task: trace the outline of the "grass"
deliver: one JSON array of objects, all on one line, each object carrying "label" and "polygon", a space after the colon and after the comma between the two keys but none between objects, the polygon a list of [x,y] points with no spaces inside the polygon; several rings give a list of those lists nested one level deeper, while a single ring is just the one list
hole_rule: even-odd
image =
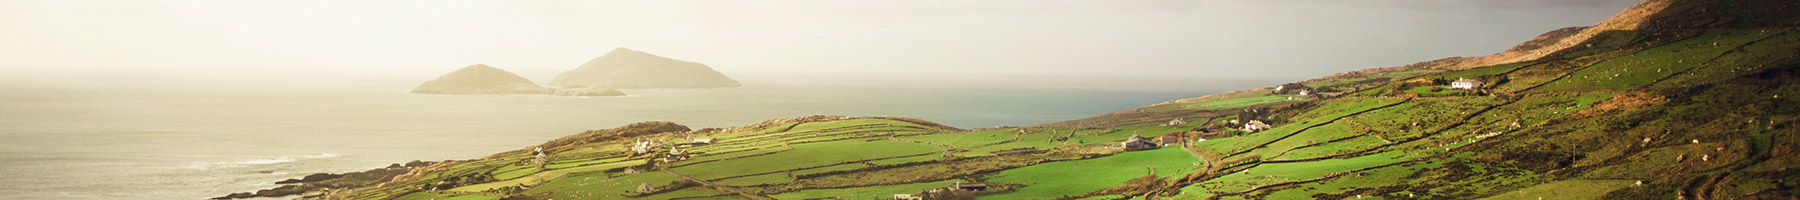
[{"label": "grass", "polygon": [[925,142],[935,144],[951,146],[959,148],[970,148],[1003,142],[1015,138],[1019,131],[1015,128],[1008,128],[1004,129],[995,129],[979,131],[957,133],[928,135],[905,137],[903,139]]},{"label": "grass", "polygon": [[401,196],[393,199],[398,200],[497,200],[501,198],[479,195],[468,195],[446,194],[426,192],[418,192]]},{"label": "grass", "polygon": [[1196,184],[1185,190],[1235,192],[1244,191],[1255,187],[1280,183],[1310,180],[1326,176],[1331,173],[1348,172],[1354,170],[1378,166],[1403,161],[1401,152],[1390,152],[1386,153],[1343,159],[1333,159],[1305,162],[1277,163],[1265,164]]},{"label": "grass", "polygon": [[1127,180],[1147,175],[1148,167],[1163,167],[1156,169],[1159,176],[1177,175],[1177,172],[1191,172],[1200,161],[1179,148],[1160,148],[1162,149],[1127,152],[1105,157],[1083,160],[1067,161],[1046,163],[999,172],[988,177],[988,182],[1024,184],[1026,186],[1013,192],[979,197],[983,199],[1041,199],[1056,198],[1066,195],[1080,195],[1123,184]]},{"label": "grass", "polygon": [[[848,164],[842,164],[825,167],[810,169],[803,170],[793,171],[794,175],[799,175],[821,173],[836,171],[842,171],[859,169],[867,167],[866,165],[859,163],[850,163]],[[929,156],[938,156],[936,155],[926,155]]]},{"label": "grass", "polygon": [[[1458,78],[1476,78],[1490,76],[1499,75],[1536,63],[1532,62],[1517,62],[1515,63],[1501,64],[1464,70],[1446,72],[1427,76],[1423,76],[1420,78],[1433,79],[1455,80]],[[1486,81],[1494,81],[1492,80],[1483,80]]]},{"label": "grass", "polygon": [[930,154],[932,155],[924,155],[908,157],[885,159],[881,160],[871,161],[869,162],[878,165],[891,165],[925,161],[940,160],[944,159],[942,155]]},{"label": "grass", "polygon": [[[1447,85],[1433,85],[1431,86],[1423,86],[1410,89],[1403,91],[1406,93],[1410,93],[1419,94],[1420,97],[1436,97],[1459,96],[1471,96],[1478,95],[1474,91],[1454,89]],[[1435,89],[1436,91],[1431,91]]]},{"label": "grass", "polygon": [[1249,106],[1267,104],[1295,102],[1307,101],[1308,98],[1304,98],[1304,96],[1294,95],[1273,95],[1266,96],[1230,99],[1202,102],[1184,105],[1182,108],[1189,109],[1203,109],[1207,110],[1240,108]]},{"label": "grass", "polygon": [[1677,72],[1700,66],[1705,62],[1727,51],[1772,34],[1755,30],[1711,30],[1697,37],[1653,48],[1629,55],[1608,60],[1569,74],[1563,79],[1544,85],[1541,89],[1555,91],[1605,89],[1630,89],[1642,86]]},{"label": "grass", "polygon": [[830,142],[799,144],[791,145],[793,150],[772,154],[682,166],[672,169],[701,179],[712,179],[726,177],[741,174],[748,174],[779,171],[867,159],[899,156],[935,152],[941,149],[927,145],[886,140],[881,140],[866,142],[859,140],[847,140]]},{"label": "grass", "polygon": [[1274,124],[1272,129],[1242,136],[1208,140],[1200,145],[1202,149],[1215,153],[1227,154],[1249,150],[1257,145],[1265,143],[1296,132],[1305,127],[1325,123],[1332,119],[1348,116],[1354,113],[1379,107],[1398,102],[1404,99],[1396,98],[1362,97],[1358,98],[1343,98],[1326,101],[1324,105],[1318,108],[1312,109],[1294,117],[1292,121],[1297,121],[1301,123],[1291,124]]},{"label": "grass", "polygon": [[1662,82],[1656,83],[1653,87],[1667,88],[1715,82],[1753,73],[1761,72],[1758,68],[1770,63],[1790,63],[1795,62],[1794,52],[1800,52],[1800,34],[1793,33],[1794,29],[1774,29],[1764,33],[1760,31],[1756,34],[1773,34],[1780,32],[1789,32],[1761,41],[1740,47],[1742,51],[1728,51],[1712,61],[1685,73],[1672,76]]},{"label": "grass", "polygon": [[793,183],[793,179],[789,178],[786,173],[771,173],[769,174],[732,178],[715,181],[713,183],[722,185],[733,186],[744,186],[764,184],[789,183]]},{"label": "grass", "polygon": [[894,194],[914,194],[921,190],[928,190],[934,188],[945,187],[952,183],[960,181],[961,180],[947,180],[943,181],[904,184],[849,188],[829,189],[817,189],[805,190],[769,195],[771,197],[778,199],[804,199],[827,198],[856,199],[869,199],[892,198]]},{"label": "grass", "polygon": [[561,169],[543,171],[514,179],[464,186],[450,189],[450,191],[471,192],[477,192],[497,188],[518,185],[532,185],[557,179],[569,174],[592,172],[624,167],[641,164],[641,161],[635,161],[621,162]]},{"label": "grass", "polygon": [[660,187],[667,185],[670,181],[681,180],[677,177],[663,172],[648,172],[617,177],[607,178],[604,173],[593,172],[589,173],[576,174],[568,177],[557,179],[529,189],[523,193],[530,194],[551,194],[553,199],[623,199],[626,191],[635,191],[640,184],[647,183]]},{"label": "grass", "polygon": [[1527,188],[1511,192],[1504,192],[1491,197],[1481,198],[1483,200],[1517,200],[1540,199],[1548,198],[1551,199],[1599,199],[1608,192],[1632,186],[1635,181],[1623,180],[1564,180],[1540,184]]}]

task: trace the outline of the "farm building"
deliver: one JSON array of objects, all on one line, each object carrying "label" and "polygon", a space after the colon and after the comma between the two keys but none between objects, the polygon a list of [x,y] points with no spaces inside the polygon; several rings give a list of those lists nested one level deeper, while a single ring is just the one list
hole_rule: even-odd
[{"label": "farm building", "polygon": [[1159,137],[1158,143],[1162,146],[1177,145],[1182,141],[1182,137],[1173,135],[1167,135],[1169,136],[1165,136]]},{"label": "farm building", "polygon": [[1175,118],[1167,123],[1167,126],[1176,126],[1185,125],[1187,122],[1182,119],[1184,118]]},{"label": "farm building", "polygon": [[1128,151],[1132,150],[1136,150],[1153,149],[1160,147],[1157,143],[1149,141],[1136,134],[1134,134],[1121,143],[1121,147]]},{"label": "farm building", "polygon": [[656,191],[656,188],[652,185],[648,183],[642,183],[637,187],[636,192],[639,193],[651,193]]},{"label": "farm building", "polygon": [[898,200],[919,200],[923,198],[915,196],[911,194],[894,194],[894,198]]},{"label": "farm building", "polygon": [[1471,79],[1458,78],[1458,79],[1450,84],[1453,89],[1468,90],[1473,90],[1482,86],[1483,82],[1479,80]]},{"label": "farm building", "polygon": [[695,138],[691,140],[690,144],[693,145],[704,145],[713,143],[714,139],[712,138]]},{"label": "farm building", "polygon": [[648,140],[640,139],[634,143],[636,144],[630,149],[639,154],[648,153],[653,147],[658,145],[656,142]]},{"label": "farm building", "polygon": [[1271,128],[1271,126],[1259,120],[1250,120],[1249,122],[1245,123],[1242,129],[1252,133]]},{"label": "farm building", "polygon": [[969,183],[957,182],[951,184],[947,189],[956,190],[981,191],[987,190],[988,186],[984,183]]}]

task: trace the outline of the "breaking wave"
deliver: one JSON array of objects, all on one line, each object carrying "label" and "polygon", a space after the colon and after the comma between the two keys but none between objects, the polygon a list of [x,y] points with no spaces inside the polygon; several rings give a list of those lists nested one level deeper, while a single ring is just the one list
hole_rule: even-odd
[{"label": "breaking wave", "polygon": [[321,153],[316,155],[300,156],[288,156],[272,158],[262,158],[236,161],[214,162],[197,162],[187,165],[187,168],[194,169],[216,169],[231,168],[249,166],[268,165],[294,162],[302,160],[330,158],[339,156],[339,154],[327,153]]}]

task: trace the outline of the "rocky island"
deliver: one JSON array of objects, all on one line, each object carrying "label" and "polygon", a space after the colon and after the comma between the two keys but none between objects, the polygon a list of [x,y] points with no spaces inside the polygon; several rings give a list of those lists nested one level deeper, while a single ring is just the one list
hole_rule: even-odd
[{"label": "rocky island", "polygon": [[482,64],[468,66],[422,84],[415,88],[411,93],[432,94],[544,94],[564,96],[621,96],[626,95],[618,90],[607,88],[573,87],[558,89],[553,89],[540,86],[525,78],[497,68]]},{"label": "rocky island", "polygon": [[723,88],[738,87],[742,84],[704,64],[663,57],[625,48],[617,48],[602,56],[595,58],[575,69],[559,74],[550,85],[599,87],[621,89],[684,88]]}]

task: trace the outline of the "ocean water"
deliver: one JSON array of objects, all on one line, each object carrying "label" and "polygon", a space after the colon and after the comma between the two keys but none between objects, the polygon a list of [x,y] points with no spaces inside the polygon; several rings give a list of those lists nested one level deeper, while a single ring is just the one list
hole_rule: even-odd
[{"label": "ocean water", "polygon": [[116,73],[93,75],[43,74],[27,72],[0,72],[0,199],[200,199],[276,186],[272,182],[319,172],[338,173],[363,170],[414,160],[471,159],[502,151],[518,149],[585,130],[610,128],[639,121],[671,121],[695,128],[743,126],[770,119],[807,115],[900,116],[919,118],[964,128],[1028,125],[1075,119],[1171,100],[1226,91],[1274,85],[1277,80],[1232,80],[1173,77],[1146,77],[991,75],[819,76],[755,75],[737,77],[746,84],[742,88],[625,90],[630,96],[589,98],[521,95],[426,95],[405,93],[413,86],[431,77],[294,78],[287,76],[240,77],[202,76],[157,76]]}]

